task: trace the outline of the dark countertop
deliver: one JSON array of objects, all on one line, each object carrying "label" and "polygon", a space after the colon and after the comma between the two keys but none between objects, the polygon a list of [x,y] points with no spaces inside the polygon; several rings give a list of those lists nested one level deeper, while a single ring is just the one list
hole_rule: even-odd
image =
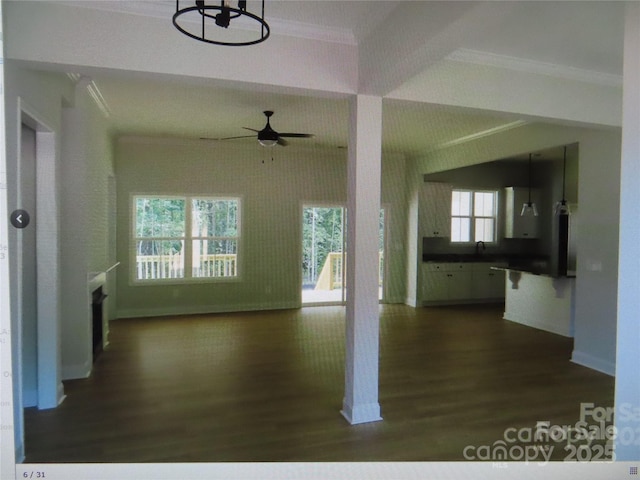
[{"label": "dark countertop", "polygon": [[454,254],[446,253],[444,254],[423,254],[423,262],[463,263],[470,262],[505,262],[512,266],[520,266],[529,265],[533,263],[548,263],[549,259],[547,256],[535,255],[482,253],[480,254]]},{"label": "dark countertop", "polygon": [[505,263],[507,267],[494,267],[497,269],[515,271],[554,278],[576,278],[574,270],[565,275],[559,275],[549,269],[549,257],[542,255],[512,254],[450,254],[423,254],[423,262],[460,263],[466,263],[470,262]]},{"label": "dark countertop", "polygon": [[511,267],[490,267],[495,270],[499,270],[507,272],[515,272],[547,277],[554,279],[561,279],[565,278],[567,279],[576,278],[576,275],[574,271],[568,271],[567,275],[559,275],[556,273],[551,272],[547,269],[534,269]]}]

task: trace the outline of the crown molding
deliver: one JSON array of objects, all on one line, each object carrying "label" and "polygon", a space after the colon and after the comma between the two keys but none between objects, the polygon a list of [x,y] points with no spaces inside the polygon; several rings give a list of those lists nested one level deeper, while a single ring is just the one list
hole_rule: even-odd
[{"label": "crown molding", "polygon": [[72,81],[77,88],[85,89],[105,118],[109,118],[111,115],[111,110],[107,102],[96,83],[91,78],[75,73],[69,72],[71,73],[67,73],[68,78]]},{"label": "crown molding", "polygon": [[568,66],[503,55],[463,48],[455,51],[446,57],[447,60],[453,61],[502,68],[532,74],[542,75],[589,83],[603,86],[614,87],[622,87],[622,76],[618,75],[583,69]]},{"label": "crown molding", "polygon": [[449,141],[437,145],[432,151],[438,150],[462,144],[500,133],[529,124],[524,120],[516,120],[508,123],[484,130]]},{"label": "crown molding", "polygon": [[272,34],[282,35],[340,44],[355,46],[358,44],[356,37],[352,31],[348,29],[341,29],[332,27],[311,25],[306,23],[286,21],[273,18],[275,19],[267,19],[272,29]]}]

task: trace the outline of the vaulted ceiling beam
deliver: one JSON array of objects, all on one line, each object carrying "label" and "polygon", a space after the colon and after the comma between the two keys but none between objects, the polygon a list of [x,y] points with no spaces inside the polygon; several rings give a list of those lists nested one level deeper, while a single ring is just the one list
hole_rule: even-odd
[{"label": "vaulted ceiling beam", "polygon": [[474,38],[491,33],[508,15],[512,8],[511,2],[405,2],[397,7],[374,32],[359,45],[359,91],[366,94],[385,95],[400,86],[415,75],[434,65],[465,44],[472,43]]}]

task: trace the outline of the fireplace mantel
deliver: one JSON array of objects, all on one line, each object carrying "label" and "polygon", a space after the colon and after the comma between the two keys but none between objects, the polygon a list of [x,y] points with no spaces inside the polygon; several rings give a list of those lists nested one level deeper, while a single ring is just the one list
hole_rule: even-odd
[{"label": "fireplace mantel", "polygon": [[106,272],[91,272],[87,275],[88,279],[88,291],[89,295],[95,290],[100,287],[104,287],[106,283]]}]

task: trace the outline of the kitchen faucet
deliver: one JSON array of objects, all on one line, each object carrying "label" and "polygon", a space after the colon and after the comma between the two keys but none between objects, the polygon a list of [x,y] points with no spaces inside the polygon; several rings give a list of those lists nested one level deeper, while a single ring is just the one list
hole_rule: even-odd
[{"label": "kitchen faucet", "polygon": [[475,254],[477,257],[480,253],[480,244],[482,244],[482,250],[484,251],[486,248],[485,242],[483,241],[479,241],[477,242],[476,243],[475,250]]}]

